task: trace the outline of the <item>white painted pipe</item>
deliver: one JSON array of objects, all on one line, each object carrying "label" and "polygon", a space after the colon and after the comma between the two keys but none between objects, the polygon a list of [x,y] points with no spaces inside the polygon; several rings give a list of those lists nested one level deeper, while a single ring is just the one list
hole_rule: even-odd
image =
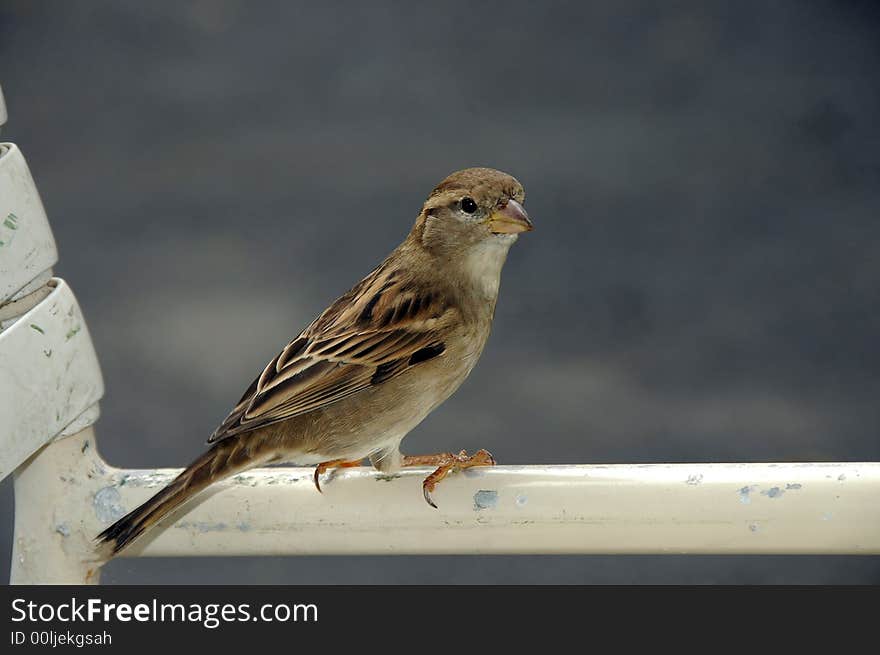
[{"label": "white painted pipe", "polygon": [[[239,475],[173,518],[130,554],[183,556],[196,546],[199,554],[265,554],[602,553],[880,553],[880,464],[685,464],[562,466],[502,466],[492,469],[476,469],[443,481],[433,495],[440,509],[430,508],[422,497],[421,482],[431,469],[409,470],[393,481],[368,468],[343,470],[318,493],[312,482],[312,469],[265,469]],[[119,490],[121,510],[135,506],[179,471],[113,471],[107,488]]]},{"label": "white painted pipe", "polygon": [[[426,505],[419,485],[429,469],[412,469],[390,479],[368,468],[346,469],[324,481],[321,495],[312,483],[312,468],[273,468],[252,470],[220,483],[169,517],[123,555],[128,556],[292,555],[305,554],[374,554],[675,553],[880,554],[880,463],[668,464],[568,466],[507,466],[469,471],[443,480],[434,495],[439,511]],[[179,470],[126,470],[109,467],[95,451],[94,432],[90,429],[50,444],[16,472],[16,530],[11,581],[15,583],[96,582],[101,563],[90,540],[102,529],[163,487]]]}]

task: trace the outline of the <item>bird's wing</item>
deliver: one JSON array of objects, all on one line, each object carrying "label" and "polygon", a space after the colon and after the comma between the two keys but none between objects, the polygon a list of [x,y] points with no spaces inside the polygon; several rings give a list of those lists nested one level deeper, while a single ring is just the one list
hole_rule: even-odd
[{"label": "bird's wing", "polygon": [[210,443],[285,420],[329,405],[368,388],[377,386],[415,365],[441,355],[446,350],[443,340],[444,328],[456,320],[457,310],[446,303],[438,294],[427,292],[403,281],[394,273],[379,267],[347,294],[338,300],[274,358],[247,390],[237,405],[209,439]]}]

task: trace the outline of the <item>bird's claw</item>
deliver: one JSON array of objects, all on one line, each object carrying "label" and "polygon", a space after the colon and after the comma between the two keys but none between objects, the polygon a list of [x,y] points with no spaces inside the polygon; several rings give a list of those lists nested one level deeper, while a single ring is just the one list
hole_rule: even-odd
[{"label": "bird's claw", "polygon": [[423,482],[423,494],[424,498],[429,505],[434,508],[438,509],[437,505],[434,502],[431,496],[431,491],[433,491],[434,485],[430,485],[430,486]]},{"label": "bird's claw", "polygon": [[329,469],[336,468],[345,468],[359,466],[360,464],[360,460],[353,460],[337,459],[320,463],[316,466],[313,479],[318,492],[323,493],[320,484],[320,476]]},{"label": "bird's claw", "polygon": [[496,460],[486,449],[481,449],[472,456],[468,456],[467,451],[462,449],[456,456],[450,453],[442,457],[436,470],[423,480],[423,495],[425,500],[432,508],[439,509],[433,499],[431,494],[435,489],[437,484],[451,473],[457,471],[479,466],[495,466]]}]

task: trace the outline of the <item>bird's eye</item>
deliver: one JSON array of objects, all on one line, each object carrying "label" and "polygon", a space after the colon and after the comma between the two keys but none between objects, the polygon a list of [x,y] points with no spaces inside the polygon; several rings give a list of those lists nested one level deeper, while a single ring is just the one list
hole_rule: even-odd
[{"label": "bird's eye", "polygon": [[472,214],[477,211],[477,204],[472,198],[468,197],[461,198],[460,204],[462,211],[468,214]]}]

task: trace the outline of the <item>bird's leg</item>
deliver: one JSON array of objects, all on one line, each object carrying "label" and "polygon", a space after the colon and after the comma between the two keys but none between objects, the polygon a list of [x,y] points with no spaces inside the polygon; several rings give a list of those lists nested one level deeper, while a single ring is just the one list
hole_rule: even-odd
[{"label": "bird's leg", "polygon": [[457,455],[452,453],[443,453],[430,455],[412,456],[402,456],[402,466],[437,466],[438,468],[423,481],[423,494],[427,503],[437,509],[437,505],[433,501],[431,495],[437,484],[452,472],[478,466],[494,466],[496,463],[492,455],[484,449],[480,449],[473,456],[468,456],[466,450],[461,450]]},{"label": "bird's leg", "polygon": [[320,485],[320,476],[329,469],[338,468],[358,467],[361,463],[361,460],[356,460],[336,459],[320,463],[316,466],[314,474],[314,482],[316,487],[319,492],[323,492]]}]

